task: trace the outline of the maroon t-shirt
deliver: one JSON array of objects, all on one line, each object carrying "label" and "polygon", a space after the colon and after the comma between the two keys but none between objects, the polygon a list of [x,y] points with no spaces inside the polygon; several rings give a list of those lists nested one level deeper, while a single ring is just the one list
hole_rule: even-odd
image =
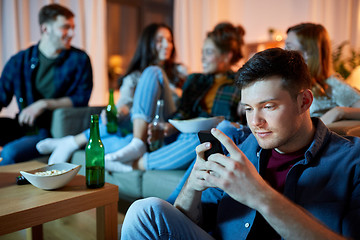
[{"label": "maroon t-shirt", "polygon": [[264,178],[272,187],[281,193],[283,193],[286,178],[287,174],[293,165],[300,160],[304,158],[305,149],[292,153],[286,154],[282,154],[273,149],[271,155],[267,164],[267,166]]},{"label": "maroon t-shirt", "polygon": [[[271,154],[268,161],[265,173],[263,177],[271,186],[279,192],[283,193],[284,188],[287,174],[293,165],[300,160],[304,158],[304,154],[307,148],[307,147],[292,153],[286,154],[282,154],[278,152],[274,149],[272,149]],[[278,235],[259,213],[255,218],[254,225],[251,229],[247,239],[281,239],[280,235]]]}]

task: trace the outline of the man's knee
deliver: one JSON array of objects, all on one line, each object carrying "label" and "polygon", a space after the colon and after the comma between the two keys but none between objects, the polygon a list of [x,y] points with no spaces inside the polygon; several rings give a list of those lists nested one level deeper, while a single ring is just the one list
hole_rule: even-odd
[{"label": "man's knee", "polygon": [[145,227],[151,229],[153,225],[156,225],[156,219],[162,214],[164,202],[166,201],[153,197],[144,199],[138,200],[133,203],[128,210],[125,217],[123,224],[124,233],[129,234],[133,231],[137,231],[139,226]]},{"label": "man's knee", "polygon": [[148,197],[150,198],[141,199],[134,202],[130,207],[128,211],[134,214],[135,214],[138,212],[142,213],[147,212],[147,213],[152,212],[159,212],[163,211],[163,210],[168,203],[165,201],[161,199],[154,197]]}]

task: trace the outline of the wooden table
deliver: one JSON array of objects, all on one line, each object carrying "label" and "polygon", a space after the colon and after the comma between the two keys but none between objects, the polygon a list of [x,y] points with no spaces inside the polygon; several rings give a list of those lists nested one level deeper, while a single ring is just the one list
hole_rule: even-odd
[{"label": "wooden table", "polygon": [[106,182],[104,187],[96,189],[87,189],[85,183],[85,177],[81,175],[77,175],[73,180],[64,187],[56,190],[48,191],[36,188],[30,184],[24,185],[16,185],[16,178],[21,170],[30,170],[42,167],[46,164],[34,161],[0,167],[0,236],[9,233],[23,229],[32,227],[32,237],[35,239],[43,239],[42,228],[42,224],[60,218],[91,209],[96,208],[97,239],[117,239],[117,234],[118,186]]}]

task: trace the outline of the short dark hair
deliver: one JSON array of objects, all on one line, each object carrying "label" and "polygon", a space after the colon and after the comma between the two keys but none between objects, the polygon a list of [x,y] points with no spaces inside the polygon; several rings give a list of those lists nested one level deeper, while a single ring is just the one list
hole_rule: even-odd
[{"label": "short dark hair", "polygon": [[65,17],[67,19],[74,17],[74,13],[67,8],[66,8],[58,4],[50,4],[41,8],[40,12],[39,13],[39,23],[41,26],[44,22],[45,23],[52,21],[55,21],[58,15],[59,16],[60,15]]},{"label": "short dark hair", "polygon": [[296,51],[289,51],[278,48],[271,48],[255,54],[252,58],[247,61],[238,71],[236,75],[236,83],[241,89],[249,86],[258,81],[260,81],[273,76],[279,76],[282,80],[282,87],[289,92],[292,97],[296,98],[297,94],[302,90],[311,88],[311,78],[306,63],[300,54]]}]

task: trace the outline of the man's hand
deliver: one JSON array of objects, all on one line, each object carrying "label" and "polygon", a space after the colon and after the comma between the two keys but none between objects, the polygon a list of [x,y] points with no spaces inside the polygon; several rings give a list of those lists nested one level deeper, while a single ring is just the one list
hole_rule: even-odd
[{"label": "man's hand", "polygon": [[39,100],[35,102],[22,110],[19,115],[18,120],[18,121],[21,126],[26,125],[33,126],[34,124],[35,119],[45,111],[47,107],[47,104],[45,100]]},{"label": "man's hand", "polygon": [[211,149],[210,143],[203,143],[196,147],[197,158],[194,166],[185,184],[175,202],[173,205],[181,211],[196,223],[200,225],[202,221],[202,217],[201,196],[203,191],[210,187],[214,187],[216,185],[212,185],[204,179],[208,173],[206,167],[206,162],[204,159],[204,151]]},{"label": "man's hand", "polygon": [[230,157],[219,154],[215,154],[211,155],[202,167],[208,171],[204,178],[208,185],[212,185],[223,190],[233,198],[238,201],[252,208],[256,208],[265,199],[267,191],[272,191],[271,187],[267,184],[259,174],[254,166],[243,153],[235,144],[234,142],[219,130],[215,129],[212,129],[211,133],[223,144],[230,154]]},{"label": "man's hand", "polygon": [[211,187],[216,187],[216,184],[213,184],[208,181],[204,179],[210,174],[208,169],[207,166],[207,161],[205,161],[204,152],[210,149],[211,148],[211,144],[207,142],[199,145],[196,148],[197,158],[191,173],[189,177],[188,178],[187,183],[188,187],[192,188],[193,190],[201,192]]}]

